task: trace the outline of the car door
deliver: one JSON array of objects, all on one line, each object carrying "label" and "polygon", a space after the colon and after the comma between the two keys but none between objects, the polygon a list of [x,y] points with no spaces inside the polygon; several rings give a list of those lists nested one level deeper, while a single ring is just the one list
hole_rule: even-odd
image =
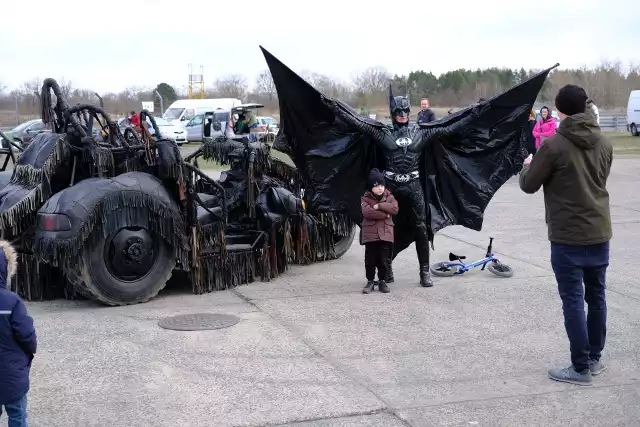
[{"label": "car door", "polygon": [[185,128],[187,132],[187,142],[196,141],[202,141],[204,119],[202,113],[194,117],[186,124]]},{"label": "car door", "polygon": [[24,142],[29,142],[37,135],[46,131],[45,128],[44,124],[42,121],[38,121],[33,124],[26,129],[25,132]]}]

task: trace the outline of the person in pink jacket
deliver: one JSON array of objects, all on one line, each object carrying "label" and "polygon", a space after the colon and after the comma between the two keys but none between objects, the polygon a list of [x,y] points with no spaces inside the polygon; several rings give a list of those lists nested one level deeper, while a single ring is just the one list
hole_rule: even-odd
[{"label": "person in pink jacket", "polygon": [[539,149],[545,139],[555,134],[557,128],[557,124],[556,120],[552,116],[551,110],[547,106],[543,106],[540,110],[541,119],[537,121],[532,132],[535,139],[536,149]]}]

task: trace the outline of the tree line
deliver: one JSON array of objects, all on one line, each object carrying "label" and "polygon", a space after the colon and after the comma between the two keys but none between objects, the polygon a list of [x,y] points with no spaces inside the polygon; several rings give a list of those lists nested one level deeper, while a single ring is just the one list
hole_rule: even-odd
[{"label": "tree line", "polygon": [[[323,93],[341,99],[357,109],[371,109],[382,108],[386,105],[389,82],[396,94],[409,93],[413,104],[417,105],[421,97],[429,97],[432,106],[447,107],[462,107],[475,102],[480,98],[488,98],[500,93],[528,78],[540,70],[533,70],[501,68],[451,70],[438,76],[429,71],[421,70],[413,71],[406,75],[393,75],[383,67],[370,67],[347,83],[322,74],[304,71],[299,74]],[[559,88],[570,83],[581,85],[601,109],[614,109],[626,107],[630,90],[640,89],[640,64],[632,64],[625,68],[620,61],[603,61],[593,68],[559,69],[552,71],[540,93],[538,101],[551,104]],[[239,73],[218,78],[205,90],[205,97],[231,97],[250,102],[259,102],[272,109],[277,109],[277,93],[269,72],[264,70],[255,79],[251,88],[248,79]],[[186,88],[175,88],[165,82],[153,87],[129,87],[119,93],[99,94],[108,112],[120,115],[141,108],[141,101],[155,101],[159,112],[160,106],[155,91],[162,96],[165,109],[176,99],[186,98]],[[0,80],[0,110],[13,111],[17,102],[21,115],[38,114],[40,91],[43,79],[34,78],[10,91]],[[99,103],[97,96],[92,89],[74,87],[71,81],[61,78],[58,82],[63,93],[71,105],[78,103]]]}]

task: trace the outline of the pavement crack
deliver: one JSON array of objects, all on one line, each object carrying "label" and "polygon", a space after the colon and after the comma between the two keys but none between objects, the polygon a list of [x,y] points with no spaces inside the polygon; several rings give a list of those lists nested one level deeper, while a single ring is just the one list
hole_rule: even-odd
[{"label": "pavement crack", "polygon": [[353,418],[363,416],[368,416],[382,414],[389,414],[393,416],[396,415],[386,410],[371,410],[369,411],[358,411],[345,414],[332,416],[328,417],[311,417],[292,420],[284,423],[265,423],[256,425],[253,427],[280,427],[289,426],[296,423],[303,423],[320,421],[324,421],[336,419],[347,418]]},{"label": "pavement crack", "polygon": [[444,401],[437,401],[433,403],[415,405],[411,405],[403,407],[395,407],[389,408],[389,411],[401,411],[425,408],[433,407],[446,406],[469,403],[486,402],[515,398],[544,396],[556,394],[579,392],[594,390],[629,386],[638,384],[638,381],[632,381],[613,384],[592,385],[587,387],[581,386],[569,387],[565,389],[541,392],[527,393],[518,393],[514,394],[489,397],[464,399]]}]

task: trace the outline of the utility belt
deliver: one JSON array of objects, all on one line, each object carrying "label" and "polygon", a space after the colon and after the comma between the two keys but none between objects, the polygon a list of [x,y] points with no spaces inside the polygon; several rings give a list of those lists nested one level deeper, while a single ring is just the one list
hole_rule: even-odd
[{"label": "utility belt", "polygon": [[416,170],[409,173],[399,174],[401,173],[396,173],[389,171],[384,171],[383,174],[387,179],[400,183],[404,183],[412,181],[420,177],[419,171]]}]

